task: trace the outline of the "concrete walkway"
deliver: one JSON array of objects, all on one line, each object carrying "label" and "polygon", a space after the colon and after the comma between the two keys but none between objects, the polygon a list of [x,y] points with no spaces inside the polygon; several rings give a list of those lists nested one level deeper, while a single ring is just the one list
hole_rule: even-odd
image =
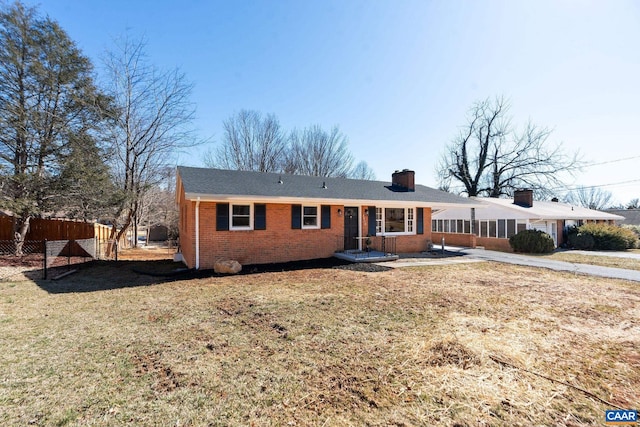
[{"label": "concrete walkway", "polygon": [[566,250],[565,253],[571,254],[575,254],[593,256],[613,257],[629,259],[634,259],[640,261],[640,253],[634,253],[619,251],[595,251],[573,250]]},{"label": "concrete walkway", "polygon": [[[640,271],[598,266],[551,260],[539,257],[508,253],[479,249],[457,248],[458,251],[473,259],[476,259],[543,268],[559,271],[563,271],[609,278],[620,279],[640,282]],[[457,250],[449,246],[447,250]],[[587,255],[594,255],[591,251]],[[628,254],[631,255],[639,255],[637,254]]]}]

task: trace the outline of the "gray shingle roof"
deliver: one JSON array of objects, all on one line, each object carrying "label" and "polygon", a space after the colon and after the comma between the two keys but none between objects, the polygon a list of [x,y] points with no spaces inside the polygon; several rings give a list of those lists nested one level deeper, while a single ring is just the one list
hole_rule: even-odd
[{"label": "gray shingle roof", "polygon": [[330,178],[283,174],[187,167],[179,166],[178,171],[187,198],[223,196],[228,197],[238,196],[243,197],[251,196],[258,198],[292,198],[330,200],[396,201],[401,202],[418,202],[439,205],[478,206],[475,201],[421,185],[416,185],[414,192],[393,191],[390,182],[337,178]]},{"label": "gray shingle roof", "polygon": [[640,209],[608,209],[604,211],[614,214],[619,215],[626,219],[618,221],[618,224],[625,225],[640,225]]}]

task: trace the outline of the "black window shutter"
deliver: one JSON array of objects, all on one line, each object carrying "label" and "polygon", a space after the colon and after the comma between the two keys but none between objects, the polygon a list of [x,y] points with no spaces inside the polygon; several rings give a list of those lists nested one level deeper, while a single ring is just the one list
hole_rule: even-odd
[{"label": "black window shutter", "polygon": [[331,227],[331,206],[329,205],[322,205],[321,208],[321,228],[324,229],[330,229]]},{"label": "black window shutter", "polygon": [[424,215],[423,208],[417,208],[417,234],[424,234]]},{"label": "black window shutter", "polygon": [[368,234],[372,236],[376,236],[376,207],[374,206],[370,206],[366,209],[368,209]]},{"label": "black window shutter", "polygon": [[266,204],[254,204],[254,230],[266,230]]},{"label": "black window shutter", "polygon": [[224,231],[229,230],[229,203],[216,203],[216,231]]},{"label": "black window shutter", "polygon": [[302,223],[302,206],[300,205],[292,205],[292,226],[291,224],[292,229],[301,229]]}]

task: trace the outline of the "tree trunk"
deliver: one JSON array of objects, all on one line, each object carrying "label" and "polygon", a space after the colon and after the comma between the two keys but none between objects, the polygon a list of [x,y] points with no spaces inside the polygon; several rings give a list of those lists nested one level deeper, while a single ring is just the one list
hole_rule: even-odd
[{"label": "tree trunk", "polygon": [[15,256],[22,256],[24,255],[23,251],[23,247],[26,235],[29,229],[31,216],[26,216],[28,217],[24,218],[22,224],[14,234],[15,242]]}]

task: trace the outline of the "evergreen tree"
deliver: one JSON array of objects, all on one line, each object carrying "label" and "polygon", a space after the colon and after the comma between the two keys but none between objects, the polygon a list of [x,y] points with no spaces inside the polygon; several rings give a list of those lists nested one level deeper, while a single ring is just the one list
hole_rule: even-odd
[{"label": "evergreen tree", "polygon": [[86,221],[111,218],[113,209],[122,199],[122,195],[116,187],[112,179],[108,165],[104,161],[106,156],[91,136],[86,133],[72,136],[69,141],[67,153],[61,160],[61,170],[56,183],[59,195],[59,202],[63,207],[65,216]]},{"label": "evergreen tree", "polygon": [[32,217],[59,209],[61,200],[56,191],[64,153],[73,135],[90,133],[101,120],[100,104],[104,104],[106,99],[100,95],[93,81],[93,68],[88,58],[84,56],[58,23],[47,17],[41,18],[34,9],[17,2],[0,9],[0,188],[2,195],[0,203],[3,208],[12,212],[18,219],[16,240],[23,241]]}]

